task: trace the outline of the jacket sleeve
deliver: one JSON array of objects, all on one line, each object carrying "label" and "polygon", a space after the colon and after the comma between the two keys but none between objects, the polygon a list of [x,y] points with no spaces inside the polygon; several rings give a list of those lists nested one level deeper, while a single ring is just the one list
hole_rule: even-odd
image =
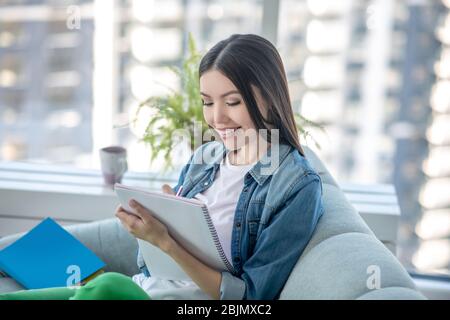
[{"label": "jacket sleeve", "polygon": [[263,299],[268,300],[277,298],[296,263],[310,239],[323,212],[323,208],[321,200],[322,190],[320,176],[311,173],[301,179],[291,188],[286,197],[284,203],[272,216],[267,225],[258,238],[252,256],[243,264],[243,272],[239,278],[229,273],[223,271],[220,289],[221,299]]}]

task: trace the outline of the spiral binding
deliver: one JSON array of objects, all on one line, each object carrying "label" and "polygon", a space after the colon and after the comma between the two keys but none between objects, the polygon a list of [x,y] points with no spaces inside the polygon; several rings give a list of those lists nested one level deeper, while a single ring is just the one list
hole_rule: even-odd
[{"label": "spiral binding", "polygon": [[228,260],[224,252],[223,248],[221,244],[216,230],[209,214],[207,207],[203,206],[202,205],[202,210],[208,225],[209,230],[213,238],[214,243],[219,253],[221,259],[224,263],[228,270],[230,272],[234,274],[235,272],[234,268]]}]

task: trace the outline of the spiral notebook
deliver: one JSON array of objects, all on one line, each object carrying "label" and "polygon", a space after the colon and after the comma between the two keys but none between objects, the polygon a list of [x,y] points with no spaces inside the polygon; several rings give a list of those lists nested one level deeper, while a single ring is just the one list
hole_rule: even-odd
[{"label": "spiral notebook", "polygon": [[[128,205],[130,199],[134,199],[148,209],[152,211],[157,219],[166,225],[172,237],[188,251],[205,264],[218,271],[227,271],[233,273],[233,266],[228,260],[221,245],[215,228],[210,217],[208,210],[205,204],[196,199],[187,198],[156,192],[149,191],[145,189],[136,187],[131,187],[116,183],[115,186],[115,191],[123,208],[130,212],[134,212]],[[176,280],[190,280],[190,278],[173,259],[158,248],[147,242],[137,238],[140,250],[144,260],[152,276],[163,279]]]}]

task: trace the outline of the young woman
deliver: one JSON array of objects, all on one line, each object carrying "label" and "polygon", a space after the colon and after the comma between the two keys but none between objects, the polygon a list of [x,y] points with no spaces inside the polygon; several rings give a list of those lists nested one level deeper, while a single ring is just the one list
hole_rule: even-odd
[{"label": "young woman", "polygon": [[[181,196],[190,198],[194,197],[206,202],[226,255],[233,264],[236,273],[220,272],[211,268],[192,255],[173,239],[164,225],[152,216],[151,212],[135,202],[130,204],[139,217],[129,215],[122,207],[118,207],[116,215],[127,230],[136,237],[152,243],[171,256],[193,281],[172,281],[153,278],[139,255],[138,264],[142,272],[131,279],[114,273],[105,273],[87,284],[96,291],[96,298],[108,298],[101,292],[115,292],[116,296],[161,299],[276,299],[308,242],[323,212],[321,197],[322,187],[320,178],[307,161],[299,141],[290,100],[287,81],[282,61],[275,47],[261,36],[235,34],[215,45],[202,59],[199,71],[204,117],[210,128],[216,132],[220,139],[206,143],[197,149],[182,170],[178,183],[173,189],[165,184],[162,191],[170,193],[181,191]],[[78,291],[85,298],[90,298],[82,286]],[[118,279],[123,283],[117,286]],[[209,161],[204,161],[207,154]]]}]

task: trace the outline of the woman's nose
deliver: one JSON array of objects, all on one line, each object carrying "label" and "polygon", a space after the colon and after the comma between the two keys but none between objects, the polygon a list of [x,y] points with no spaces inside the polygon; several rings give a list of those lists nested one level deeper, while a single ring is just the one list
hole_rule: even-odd
[{"label": "woman's nose", "polygon": [[214,121],[216,124],[221,123],[225,123],[228,118],[225,108],[221,105],[217,105],[215,106],[214,107]]}]

